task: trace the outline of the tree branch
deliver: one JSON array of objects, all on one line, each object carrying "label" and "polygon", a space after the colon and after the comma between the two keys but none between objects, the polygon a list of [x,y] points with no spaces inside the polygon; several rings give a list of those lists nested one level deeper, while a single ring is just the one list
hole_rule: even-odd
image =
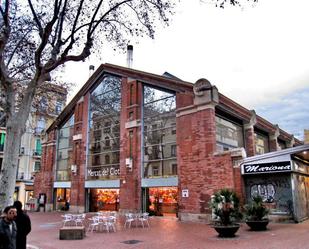
[{"label": "tree branch", "polygon": [[19,41],[20,42],[17,42],[11,54],[8,59],[8,62],[6,64],[8,67],[10,63],[14,56],[15,52],[19,49],[22,42],[28,35],[31,31],[32,30],[27,30],[29,31],[25,33]]},{"label": "tree branch", "polygon": [[120,2],[111,8],[103,15],[102,16],[97,22],[95,26],[94,24],[93,30],[91,30],[90,35],[91,37],[98,26],[106,17],[107,16],[113,11],[115,10],[120,6],[129,2],[132,2],[132,0],[126,0],[121,2]]},{"label": "tree branch", "polygon": [[43,35],[43,30],[40,20],[39,20],[37,15],[35,11],[31,0],[28,0],[29,6],[35,22],[36,22],[37,25],[39,30],[39,35],[42,39]]},{"label": "tree branch", "polygon": [[49,22],[47,24],[44,30],[41,38],[41,42],[38,48],[35,52],[35,67],[36,67],[38,71],[37,73],[38,73],[36,77],[39,77],[41,69],[41,59],[42,53],[44,49],[48,42],[48,39],[52,31],[52,28],[57,19],[58,14],[60,9],[60,6],[62,1],[60,0],[59,6],[56,4],[58,4],[58,0],[55,0],[54,12],[52,20]]}]

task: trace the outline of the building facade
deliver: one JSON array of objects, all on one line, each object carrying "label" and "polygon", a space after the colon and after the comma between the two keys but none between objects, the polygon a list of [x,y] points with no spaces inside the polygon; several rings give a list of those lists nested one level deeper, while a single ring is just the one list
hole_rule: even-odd
[{"label": "building facade", "polygon": [[35,198],[43,197],[46,209],[61,209],[66,202],[70,202],[70,209],[77,212],[107,210],[144,210],[156,215],[177,214],[181,220],[197,220],[207,217],[210,212],[208,203],[215,190],[225,187],[234,189],[244,198],[244,188],[240,170],[240,160],[246,157],[299,145],[302,143],[278,127],[219,93],[217,88],[204,79],[200,79],[194,84],[171,77],[166,77],[108,64],[100,66],[48,129],[46,141],[42,145],[43,152],[42,156],[41,169],[35,176]]},{"label": "building facade", "polygon": [[[30,208],[26,204],[34,198],[33,193],[34,189],[33,185],[35,172],[39,171],[41,166],[42,144],[42,138],[47,127],[51,125],[55,118],[59,115],[66,103],[67,91],[64,87],[50,83],[46,83],[42,88],[43,93],[33,102],[35,102],[27,121],[26,126],[26,130],[21,139],[21,145],[19,153],[18,167],[14,197],[14,200],[20,200],[25,206],[25,208]],[[0,167],[2,164],[6,132],[6,123],[5,120],[1,123],[0,132]]]},{"label": "building facade", "polygon": [[309,144],[304,145],[295,147],[245,158],[241,164],[242,174],[244,182],[246,200],[251,200],[254,195],[260,195],[263,199],[264,203],[270,210],[272,215],[277,215],[272,217],[272,219],[293,219],[296,223],[309,218],[309,164]]}]

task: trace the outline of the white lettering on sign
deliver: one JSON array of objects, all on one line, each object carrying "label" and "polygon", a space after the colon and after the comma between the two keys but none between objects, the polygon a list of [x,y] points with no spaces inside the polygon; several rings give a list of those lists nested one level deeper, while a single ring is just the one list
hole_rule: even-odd
[{"label": "white lettering on sign", "polygon": [[244,173],[259,173],[267,172],[286,171],[290,171],[291,169],[291,167],[290,162],[277,162],[275,163],[266,163],[262,164],[246,165],[244,167]]},{"label": "white lettering on sign", "polygon": [[111,167],[109,168],[102,169],[100,170],[96,170],[88,169],[87,172],[88,176],[95,177],[95,176],[99,177],[104,176],[119,176],[120,174],[120,169],[118,168]]}]

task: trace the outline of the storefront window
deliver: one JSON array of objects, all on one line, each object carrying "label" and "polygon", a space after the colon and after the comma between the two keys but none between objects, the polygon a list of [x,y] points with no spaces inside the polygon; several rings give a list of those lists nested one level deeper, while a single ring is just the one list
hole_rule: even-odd
[{"label": "storefront window", "polygon": [[90,101],[90,120],[89,127],[90,125],[89,133],[87,178],[88,179],[100,179],[104,180],[111,179],[118,179],[120,172],[119,162],[120,152],[120,126],[119,122],[120,118],[121,94],[121,79],[117,77],[106,75],[102,81],[91,94]]},{"label": "storefront window", "polygon": [[119,189],[91,189],[90,192],[90,212],[105,211],[118,211],[119,207]]},{"label": "storefront window", "polygon": [[70,189],[66,188],[59,188],[57,189],[56,190],[56,209],[59,210],[67,210],[69,206],[70,200]]},{"label": "storefront window", "polygon": [[215,117],[216,123],[216,135],[217,147],[217,151],[222,151],[229,150],[229,149],[242,147],[244,146],[243,131],[241,125],[239,125],[233,122],[227,120],[217,116]]},{"label": "storefront window", "polygon": [[176,111],[176,100],[175,95],[176,94],[155,89],[144,85],[143,125],[143,146],[144,158],[143,156],[144,174],[144,178],[163,177],[172,176],[178,171],[175,170],[176,158]]},{"label": "storefront window", "polygon": [[70,168],[73,163],[72,155],[73,147],[72,149],[72,144],[74,124],[74,115],[71,116],[71,117],[63,126],[59,131],[58,139],[57,156],[57,166],[56,177],[57,181],[69,181],[70,179]]},{"label": "storefront window", "polygon": [[259,133],[255,133],[255,144],[256,154],[258,155],[263,154],[269,152],[269,141],[267,136]]},{"label": "storefront window", "polygon": [[177,200],[178,192],[177,187],[162,187],[158,188],[151,188],[147,189],[149,192],[149,201],[148,212],[154,215],[161,216],[163,215],[174,214],[177,212]]}]

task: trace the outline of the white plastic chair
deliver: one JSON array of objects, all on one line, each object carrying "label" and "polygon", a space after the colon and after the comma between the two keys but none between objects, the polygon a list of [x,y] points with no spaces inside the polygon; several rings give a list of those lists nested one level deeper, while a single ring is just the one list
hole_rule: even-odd
[{"label": "white plastic chair", "polygon": [[70,214],[66,214],[62,216],[63,218],[63,226],[67,226],[66,225],[68,222],[69,224],[73,222],[73,216]]},{"label": "white plastic chair", "polygon": [[93,232],[93,231],[98,229],[100,225],[100,222],[98,217],[94,216],[94,217],[88,219],[92,222],[89,224],[88,231],[88,232],[91,231],[89,232]]},{"label": "white plastic chair", "polygon": [[110,216],[106,218],[104,222],[104,224],[106,228],[107,232],[110,232],[110,228],[114,231],[112,232],[116,232],[115,221],[116,221],[115,217],[111,216]]},{"label": "white plastic chair", "polygon": [[146,223],[148,227],[150,227],[149,222],[149,214],[145,212],[146,213],[141,214],[139,218],[137,219],[141,222],[143,229],[144,227],[144,223]]},{"label": "white plastic chair", "polygon": [[75,222],[76,227],[78,224],[81,224],[82,227],[84,225],[84,221],[86,217],[86,214],[79,214],[81,215],[77,215],[74,220]]},{"label": "white plastic chair", "polygon": [[124,228],[125,228],[127,227],[127,223],[129,228],[131,227],[131,224],[134,220],[135,222],[135,220],[132,213],[126,213],[125,216],[125,221]]}]

